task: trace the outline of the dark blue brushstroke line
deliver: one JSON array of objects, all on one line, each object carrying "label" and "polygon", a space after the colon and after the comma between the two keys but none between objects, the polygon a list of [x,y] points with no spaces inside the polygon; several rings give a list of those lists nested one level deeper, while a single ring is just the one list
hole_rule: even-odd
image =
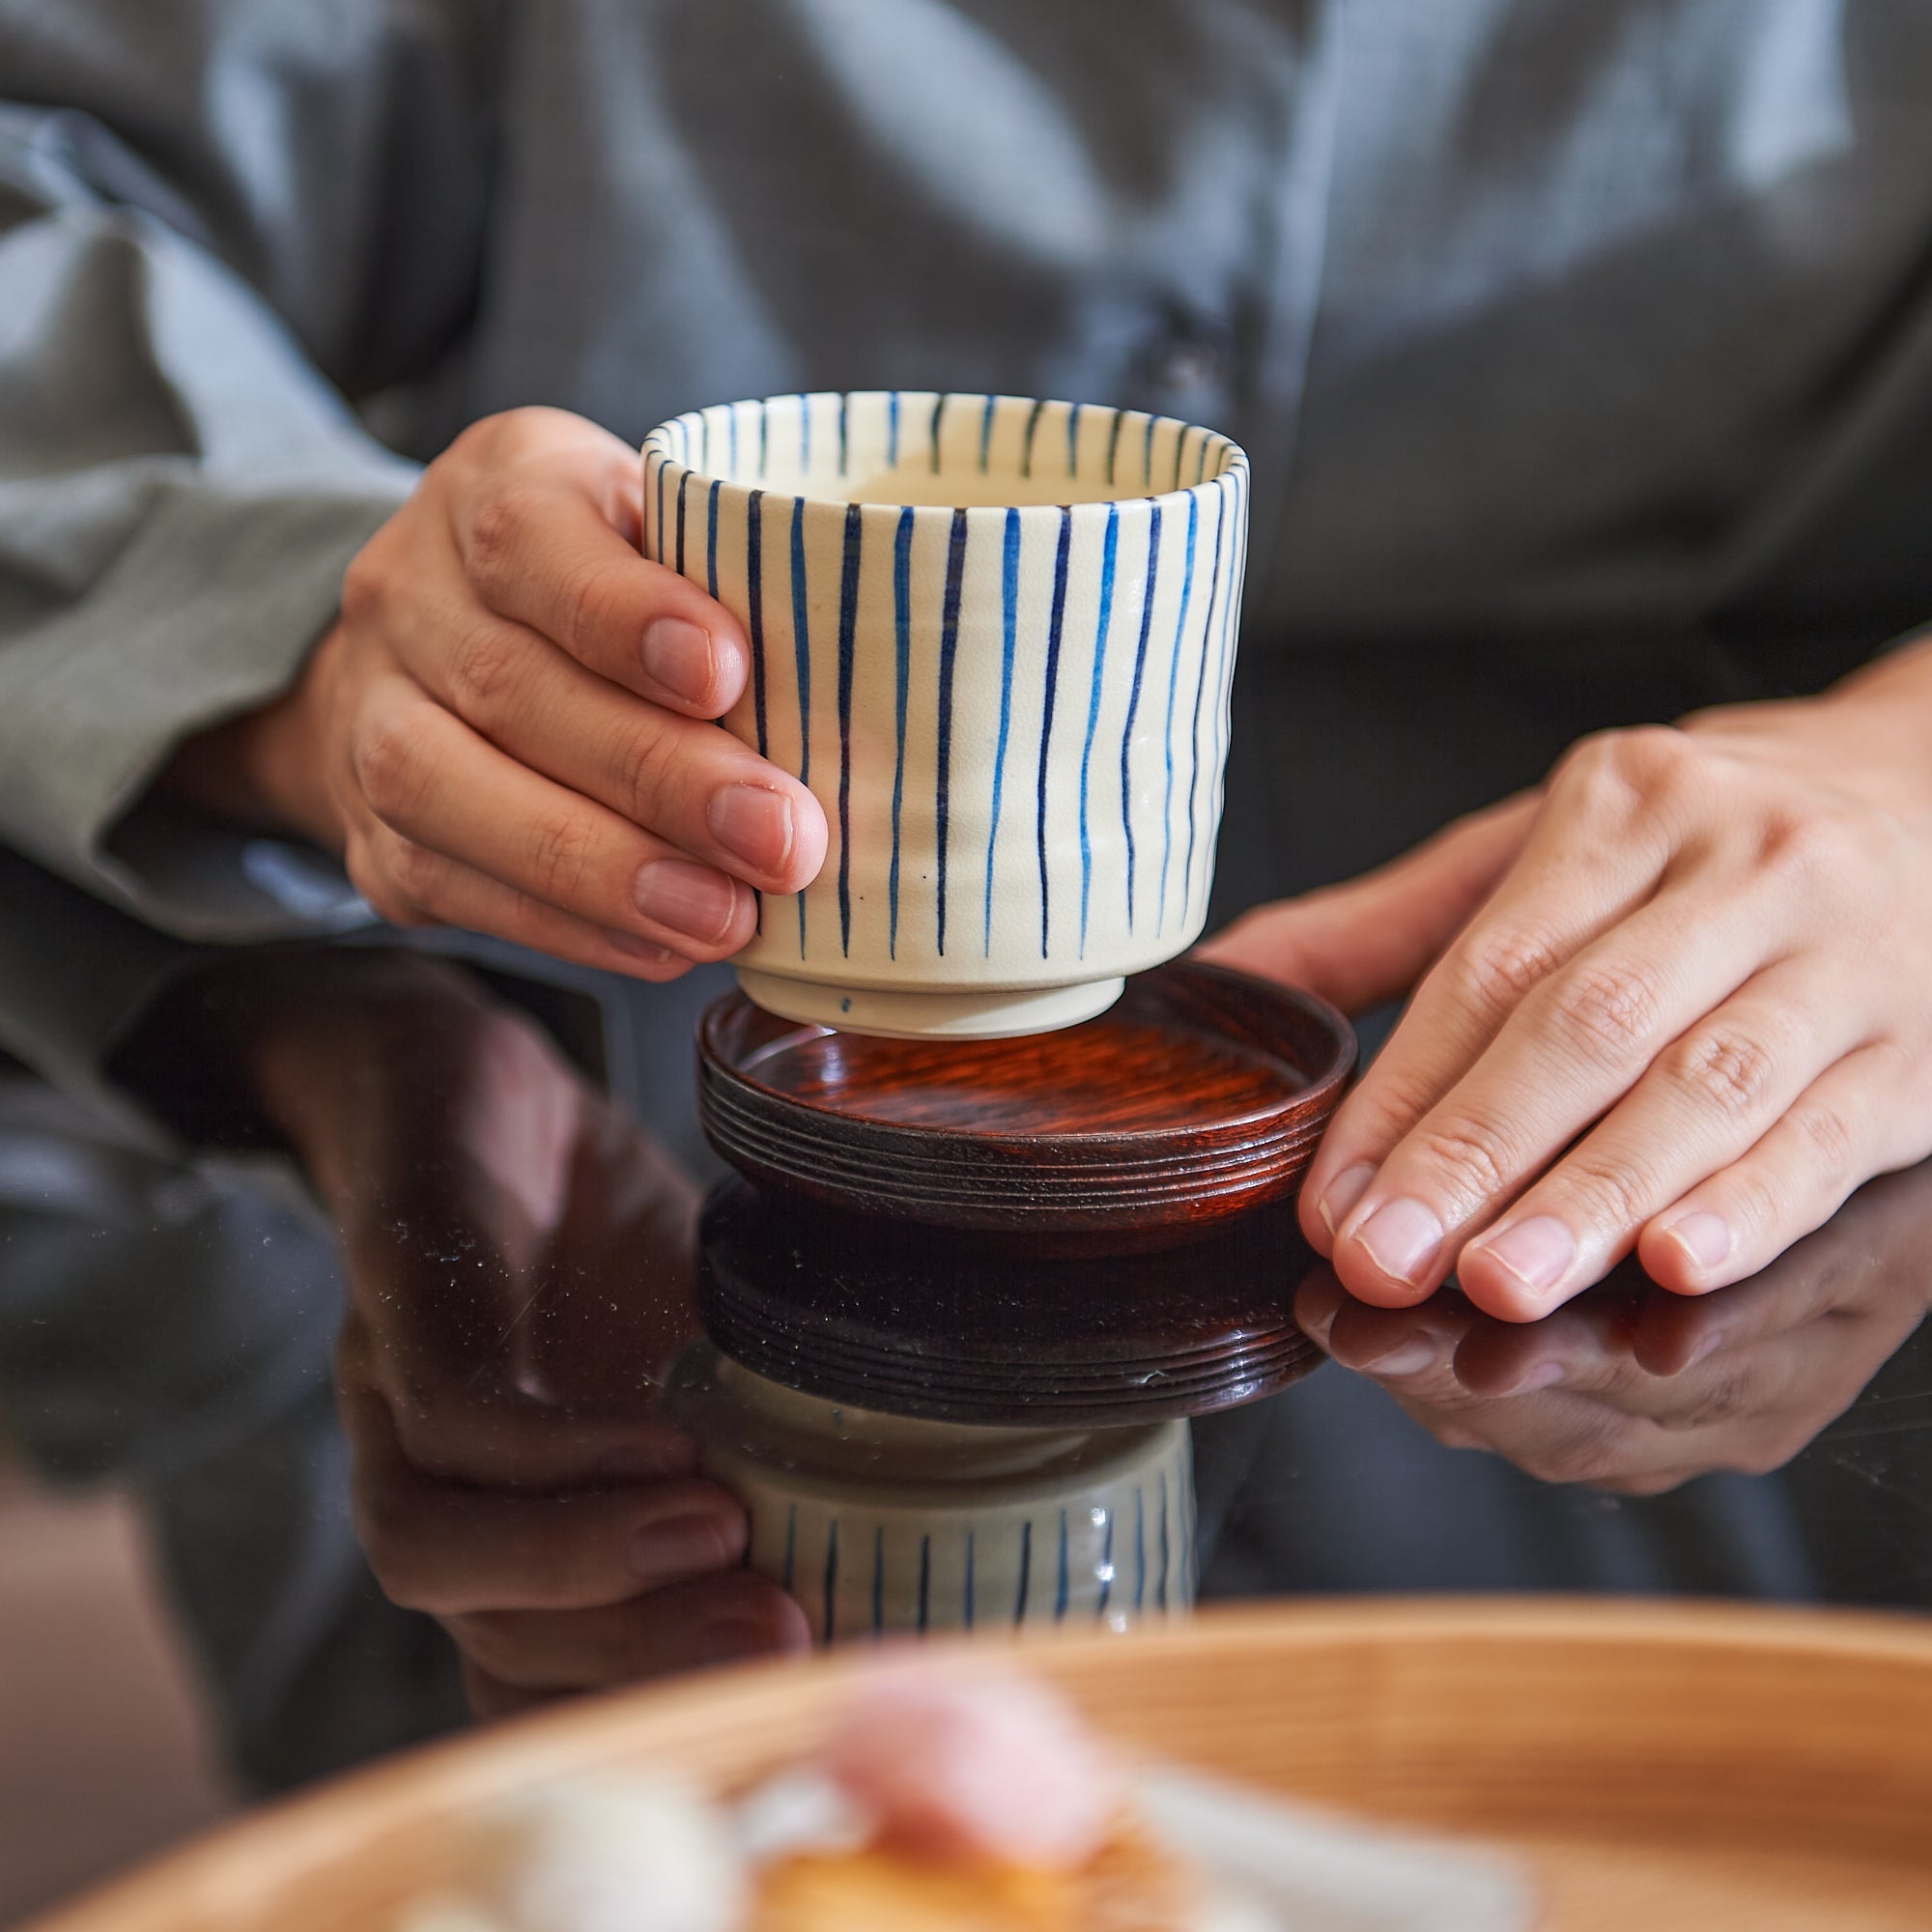
[{"label": "dark blue brushstroke line", "polygon": [[810,475],[810,469],[811,436],[811,400],[810,394],[801,396],[801,479]]},{"label": "dark blue brushstroke line", "polygon": [[939,474],[941,467],[941,448],[940,440],[942,420],[947,399],[946,394],[942,393],[935,398],[931,418],[930,435],[930,469],[933,475]]},{"label": "dark blue brushstroke line", "polygon": [[849,436],[849,393],[841,392],[839,399],[838,433],[838,448],[839,454],[838,474],[842,479],[848,472]]},{"label": "dark blue brushstroke line", "polygon": [[1146,1559],[1144,1493],[1138,1486],[1135,1492],[1136,1520],[1135,1531],[1136,1577],[1134,1604],[1135,1615],[1139,1615],[1144,1605],[1147,1568]]},{"label": "dark blue brushstroke line", "polygon": [[1113,1551],[1115,1514],[1111,1507],[1105,1513],[1102,1556],[1099,1578],[1100,1587],[1096,1608],[1096,1621],[1104,1619],[1110,1601],[1114,1577],[1113,1563]]},{"label": "dark blue brushstroke line", "polygon": [[989,468],[990,440],[994,428],[998,398],[989,394],[985,399],[982,416],[980,454],[980,469],[983,474]]},{"label": "dark blue brushstroke line", "polygon": [[1004,645],[1001,706],[993,778],[990,825],[985,863],[984,952],[990,954],[991,897],[995,853],[1001,814],[1005,759],[1009,741],[1015,659],[1018,577],[1020,554],[1021,520],[1018,508],[1009,508],[1005,525],[1003,569],[1003,636]]},{"label": "dark blue brushstroke line", "polygon": [[1122,749],[1122,805],[1126,852],[1126,902],[1131,935],[1135,923],[1135,876],[1136,855],[1132,819],[1130,761],[1133,738],[1156,593],[1162,515],[1158,500],[1151,502],[1148,558],[1143,611]]},{"label": "dark blue brushstroke line", "polygon": [[951,527],[941,630],[937,725],[936,821],[936,854],[937,952],[945,954],[949,851],[950,793],[954,667],[968,533],[968,513],[963,507],[954,509]]},{"label": "dark blue brushstroke line", "polygon": [[[809,785],[810,764],[810,660],[808,608],[808,584],[803,525],[806,507],[802,500],[794,499],[791,527],[790,557],[794,638],[801,740],[800,782]],[[800,958],[805,958],[807,943],[806,893],[802,889],[796,896],[798,915]]]},{"label": "dark blue brushstroke line", "polygon": [[749,635],[751,646],[756,743],[760,757],[768,755],[767,704],[762,573],[762,516],[763,491],[754,489],[750,496],[748,507],[746,569],[748,593]]},{"label": "dark blue brushstroke line", "polygon": [[770,405],[769,400],[760,401],[759,447],[758,475],[760,482],[765,481],[768,471],[769,450]]},{"label": "dark blue brushstroke line", "polygon": [[888,412],[889,429],[887,466],[889,469],[896,467],[898,456],[900,411],[900,393],[895,389],[889,394]]},{"label": "dark blue brushstroke line", "polygon": [[1058,1551],[1058,1565],[1055,1611],[1055,1622],[1064,1621],[1067,1610],[1070,1592],[1068,1522],[1066,1510],[1063,1508],[1060,1512]]},{"label": "dark blue brushstroke line", "polygon": [[1090,702],[1081,765],[1079,803],[1079,817],[1082,874],[1079,955],[1083,957],[1088,927],[1092,874],[1092,855],[1089,826],[1090,768],[1103,691],[1105,656],[1111,620],[1118,549],[1119,508],[1109,503],[1103,547],[1102,570]]},{"label": "dark blue brushstroke line", "polygon": [[708,495],[707,579],[708,593],[715,600],[718,595],[718,549],[719,504],[722,482],[715,480],[711,483]]},{"label": "dark blue brushstroke line", "polygon": [[1032,474],[1033,452],[1037,429],[1045,405],[1042,399],[1034,403],[1029,416],[1024,438],[1022,467],[1022,476],[1030,478]]},{"label": "dark blue brushstroke line", "polygon": [[856,623],[863,545],[863,512],[860,504],[847,505],[838,626],[838,696],[840,767],[838,798],[840,840],[838,885],[842,952],[849,955],[850,919],[850,732]]},{"label": "dark blue brushstroke line", "polygon": [[1163,1470],[1161,1480],[1159,1530],[1160,1573],[1156,1592],[1156,1607],[1163,1612],[1167,1611],[1170,1562],[1168,1488],[1166,1474]]},{"label": "dark blue brushstroke line", "polygon": [[1083,406],[1076,402],[1070,406],[1067,422],[1067,472],[1069,480],[1078,474],[1078,427]]},{"label": "dark blue brushstroke line", "polygon": [[1158,418],[1150,413],[1146,426],[1144,449],[1144,487],[1151,490],[1151,461],[1155,430]]},{"label": "dark blue brushstroke line", "polygon": [[1041,899],[1041,958],[1048,957],[1050,939],[1050,892],[1048,872],[1046,810],[1049,766],[1068,573],[1072,513],[1065,507],[1061,513],[1061,531],[1056,559],[1054,591],[1049,620],[1048,647],[1044,676],[1043,713],[1037,782],[1037,840]]},{"label": "dark blue brushstroke line", "polygon": [[1157,933],[1164,930],[1166,895],[1172,842],[1172,809],[1174,781],[1173,728],[1180,654],[1185,639],[1198,533],[1198,497],[1188,497],[1188,520],[1181,597],[1170,669],[1164,742],[1166,772],[1162,831],[1163,848],[1159,883]]},{"label": "dark blue brushstroke line", "polygon": [[1107,465],[1107,484],[1110,489],[1116,486],[1116,470],[1118,450],[1126,412],[1117,409],[1114,413],[1110,433]]},{"label": "dark blue brushstroke line", "polygon": [[676,515],[675,564],[677,573],[682,577],[686,566],[687,495],[693,471],[686,469],[681,475],[677,496]]},{"label": "dark blue brushstroke line", "polygon": [[1030,1519],[1023,1522],[1014,1621],[1016,1625],[1024,1622],[1029,1599],[1032,1553],[1032,1523]]},{"label": "dark blue brushstroke line", "polygon": [[923,1634],[929,1627],[929,1602],[931,1563],[930,1534],[922,1536],[917,1618],[917,1629]]},{"label": "dark blue brushstroke line", "polygon": [[901,826],[910,668],[911,594],[910,574],[911,549],[916,511],[909,506],[902,508],[895,542],[895,603],[896,698],[895,712],[896,753],[892,819],[892,848],[889,874],[889,956],[895,959],[899,897]]},{"label": "dark blue brushstroke line", "polygon": [[[1208,601],[1190,740],[1190,770],[1187,809],[1187,844],[1183,879],[1183,920],[1191,897],[1197,837],[1196,804],[1201,761],[1199,737],[1202,712],[1202,696],[1208,680],[1208,646],[1213,636],[1215,600],[1219,590],[1220,564],[1226,517],[1226,492],[1217,485],[1215,496],[1216,510],[1215,542]],[[1233,573],[1231,560],[1230,590]]]}]

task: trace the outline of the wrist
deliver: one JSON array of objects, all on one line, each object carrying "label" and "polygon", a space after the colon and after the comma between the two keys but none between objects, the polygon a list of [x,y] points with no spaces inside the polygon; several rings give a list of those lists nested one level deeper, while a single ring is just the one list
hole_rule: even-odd
[{"label": "wrist", "polygon": [[341,849],[343,825],[322,775],[322,722],[343,633],[337,624],[313,652],[295,687],[271,703],[201,733],[183,744],[158,781],[158,788],[226,819],[270,830],[298,833],[329,850]]}]

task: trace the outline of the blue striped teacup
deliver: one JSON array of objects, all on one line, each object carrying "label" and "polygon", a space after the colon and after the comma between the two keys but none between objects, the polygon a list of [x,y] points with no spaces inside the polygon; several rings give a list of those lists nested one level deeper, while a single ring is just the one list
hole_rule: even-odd
[{"label": "blue striped teacup", "polygon": [[644,441],[645,553],[702,585],[746,625],[753,674],[727,728],[807,782],[824,806],[832,836],[822,873],[799,895],[763,900],[757,935],[737,960],[745,992],[780,1015],[853,1030],[909,1036],[992,1037],[1043,1031],[1092,1017],[1117,998],[1124,978],[1183,952],[1205,923],[1221,803],[1246,533],[1247,460],[1226,437],[1177,420],[1090,406],[961,394],[863,392],[792,396],[714,407],[660,425]]}]

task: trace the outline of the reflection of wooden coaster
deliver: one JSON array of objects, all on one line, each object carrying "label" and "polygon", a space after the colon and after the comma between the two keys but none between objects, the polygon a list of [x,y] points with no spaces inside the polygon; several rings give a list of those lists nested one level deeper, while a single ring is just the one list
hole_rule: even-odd
[{"label": "reflection of wooden coaster", "polygon": [[1345,1020],[1316,998],[1213,966],[1182,960],[1138,978],[1109,1011],[1077,1027],[1031,1037],[975,1042],[904,1040],[832,1032],[773,1017],[736,994],[714,1004],[699,1025],[699,1104],[704,1128],[721,1154],[751,1180],[833,1208],[932,1226],[1035,1235],[1174,1237],[1284,1196],[1299,1177],[1352,1067],[1355,1040]]},{"label": "reflection of wooden coaster", "polygon": [[1288,1200],[1243,1214],[1180,1246],[1073,1258],[1025,1248],[1013,1240],[829,1211],[730,1181],[712,1197],[701,1222],[700,1305],[705,1326],[722,1350],[790,1388],[892,1413],[945,1421],[1094,1427],[1204,1414],[1270,1393],[1307,1373],[1321,1357],[1292,1319],[1292,1295],[1312,1262]]}]

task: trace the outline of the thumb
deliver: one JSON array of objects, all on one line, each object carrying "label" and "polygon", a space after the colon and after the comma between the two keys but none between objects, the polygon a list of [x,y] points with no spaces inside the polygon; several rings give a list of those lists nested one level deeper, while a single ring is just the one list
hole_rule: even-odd
[{"label": "thumb", "polygon": [[1541,803],[1541,793],[1527,791],[1456,822],[1408,853],[1359,878],[1250,911],[1201,947],[1196,956],[1316,992],[1354,1015],[1407,993],[1491,891],[1520,851]]}]

